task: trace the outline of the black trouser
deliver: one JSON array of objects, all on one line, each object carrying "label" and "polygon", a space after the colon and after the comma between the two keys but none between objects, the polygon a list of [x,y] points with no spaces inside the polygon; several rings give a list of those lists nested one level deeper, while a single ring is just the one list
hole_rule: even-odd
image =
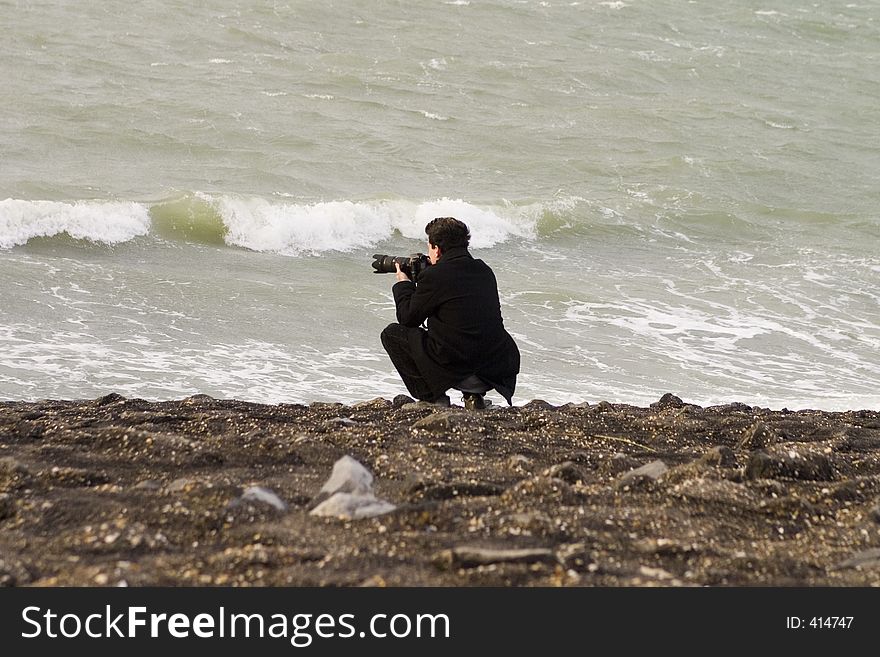
[{"label": "black trouser", "polygon": [[410,394],[417,400],[430,401],[436,401],[434,395],[425,379],[419,370],[411,352],[408,335],[412,331],[422,331],[418,328],[410,328],[397,323],[391,323],[381,332],[381,342]]}]

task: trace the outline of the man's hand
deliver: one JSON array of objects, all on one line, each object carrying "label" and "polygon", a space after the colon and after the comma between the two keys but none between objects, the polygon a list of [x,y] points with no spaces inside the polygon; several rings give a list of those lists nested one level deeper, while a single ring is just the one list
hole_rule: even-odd
[{"label": "man's hand", "polygon": [[410,281],[410,279],[401,269],[399,263],[395,261],[396,275],[397,282]]}]

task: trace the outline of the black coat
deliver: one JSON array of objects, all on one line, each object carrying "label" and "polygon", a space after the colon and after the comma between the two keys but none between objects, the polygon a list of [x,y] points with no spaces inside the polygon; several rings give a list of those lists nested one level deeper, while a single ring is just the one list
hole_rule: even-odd
[{"label": "black coat", "polygon": [[398,323],[408,327],[418,327],[427,319],[427,331],[410,331],[409,338],[411,352],[422,375],[437,397],[468,376],[475,374],[492,386],[511,404],[520,365],[520,354],[515,342],[504,328],[494,272],[483,261],[472,257],[465,247],[446,250],[436,264],[426,268],[418,275],[418,286],[409,281],[398,282],[392,287]]}]

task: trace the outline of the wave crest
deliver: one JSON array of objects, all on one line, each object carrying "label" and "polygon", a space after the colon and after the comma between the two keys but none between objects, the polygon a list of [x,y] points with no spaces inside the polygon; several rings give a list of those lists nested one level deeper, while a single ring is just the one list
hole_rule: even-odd
[{"label": "wave crest", "polygon": [[439,216],[456,216],[467,223],[471,231],[473,248],[486,248],[513,237],[534,237],[534,220],[516,213],[507,213],[499,208],[481,208],[462,200],[442,199],[417,203],[405,200],[364,202],[338,201],[308,204],[286,203],[272,203],[260,198],[249,199],[221,197],[215,202],[229,231],[225,241],[229,244],[259,251],[267,251],[290,255],[331,251],[347,251],[375,244],[391,237],[395,231],[408,238],[425,240],[424,226],[433,218]]},{"label": "wave crest", "polygon": [[0,249],[26,244],[32,238],[67,234],[76,239],[115,244],[149,233],[166,240],[233,246],[255,251],[291,255],[314,254],[332,251],[350,251],[375,245],[398,234],[421,242],[425,240],[424,226],[434,217],[455,215],[470,227],[472,248],[488,248],[514,238],[530,240],[567,234],[584,223],[578,216],[582,199],[574,198],[547,202],[513,203],[504,201],[483,205],[447,198],[424,201],[397,200],[306,202],[272,200],[256,197],[190,193],[157,203],[82,201],[70,202],[7,200],[0,202]]},{"label": "wave crest", "polygon": [[25,244],[32,238],[47,237],[66,234],[75,239],[110,244],[125,242],[148,232],[151,224],[147,207],[133,202],[111,202],[89,201],[65,202],[7,199],[0,202],[0,248],[6,249]]}]

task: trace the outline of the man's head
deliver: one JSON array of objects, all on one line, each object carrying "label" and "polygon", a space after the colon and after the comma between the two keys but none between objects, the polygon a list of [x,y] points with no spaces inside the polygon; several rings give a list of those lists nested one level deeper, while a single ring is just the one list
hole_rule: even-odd
[{"label": "man's head", "polygon": [[469,243],[470,233],[466,224],[452,217],[438,217],[429,222],[425,227],[425,231],[428,237],[429,253],[432,264],[436,264],[436,260],[448,249],[459,247],[467,247]]}]

